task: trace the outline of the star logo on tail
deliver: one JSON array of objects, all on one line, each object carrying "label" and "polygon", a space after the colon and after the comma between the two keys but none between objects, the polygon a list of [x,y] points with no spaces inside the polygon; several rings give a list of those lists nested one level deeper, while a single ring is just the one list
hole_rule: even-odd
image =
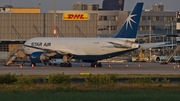
[{"label": "star logo on tail", "polygon": [[136,14],[132,15],[129,15],[126,21],[126,31],[128,27],[128,24],[131,28],[132,30],[133,28],[132,29],[132,24],[130,23],[134,22],[132,23],[137,23],[132,19],[135,15],[136,17]]}]

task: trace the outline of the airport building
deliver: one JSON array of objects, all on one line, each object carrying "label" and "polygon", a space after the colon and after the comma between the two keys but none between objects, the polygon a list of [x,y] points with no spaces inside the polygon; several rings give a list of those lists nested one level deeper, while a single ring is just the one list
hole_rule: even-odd
[{"label": "airport building", "polygon": [[[141,35],[154,34],[176,34],[176,12],[174,11],[164,11],[164,5],[160,5],[156,4],[151,7],[154,9],[148,10],[144,10],[142,13],[142,15],[138,31],[138,33],[141,37]],[[82,13],[93,14],[91,13],[97,14],[97,25],[93,25],[97,27],[97,35],[103,37],[103,36],[110,37],[111,37],[116,34],[123,24],[126,19],[130,13],[130,11],[112,10],[57,10],[56,13],[64,14],[69,13],[77,14]],[[54,13],[54,11],[50,9],[48,13]]]},{"label": "airport building", "polygon": [[[23,13],[19,14],[7,13],[2,13],[0,18],[1,23],[0,28],[0,38],[4,40],[26,40],[33,37],[42,36],[49,37],[53,36],[53,29],[54,25],[53,21],[53,14],[51,13],[38,13],[40,14],[32,13],[25,14]],[[68,18],[69,14],[68,16],[69,13],[63,14],[58,13],[60,14],[56,14],[56,20],[57,32],[57,36],[62,37],[82,37],[81,33],[79,32],[82,30],[86,37],[97,37],[97,31],[96,33],[97,27],[93,25],[96,25],[97,21],[97,14],[91,14],[83,13],[80,15],[71,15],[74,16],[81,16],[81,17],[74,19]]]},{"label": "airport building", "polygon": [[36,7],[14,7],[11,5],[5,5],[4,7],[0,7],[0,13],[40,13],[40,8],[38,7],[34,8]]},{"label": "airport building", "polygon": [[99,10],[99,4],[84,4],[80,2],[75,3],[77,4],[73,4],[72,9],[73,10]]},{"label": "airport building", "polygon": [[102,9],[103,10],[119,10],[123,11],[124,9],[124,0],[103,0]]},{"label": "airport building", "polygon": [[[119,26],[119,21],[121,21],[117,19],[119,19],[121,14],[120,13],[119,11],[105,11],[107,10],[103,11],[104,10],[100,11],[92,11],[94,10],[90,11],[88,10],[84,11],[80,10],[81,11],[73,10],[57,10],[56,13],[59,14],[63,15],[70,14],[76,15],[81,14],[87,14],[91,15],[94,14],[98,15],[96,17],[97,22],[95,23],[90,23],[92,27],[93,26],[96,27],[95,33],[96,31],[96,36],[92,35],[95,37],[100,36],[112,36],[111,34],[117,33],[117,32],[121,26],[120,24]],[[76,24],[73,24],[70,26],[76,28]],[[49,13],[53,13],[55,11],[51,10],[50,9]],[[88,32],[84,32],[83,29],[81,29],[83,33],[87,33]],[[78,22],[81,22],[81,20],[78,20],[77,23],[78,25]],[[77,19],[75,16],[74,19]],[[126,19],[125,17],[124,20]],[[69,22],[71,22],[70,20]],[[87,35],[86,37],[88,37]]]},{"label": "airport building", "polygon": [[[177,12],[176,16],[177,18],[177,25],[176,23],[177,34],[180,35],[180,12]],[[180,45],[180,36],[176,38],[178,46],[179,45]]]}]

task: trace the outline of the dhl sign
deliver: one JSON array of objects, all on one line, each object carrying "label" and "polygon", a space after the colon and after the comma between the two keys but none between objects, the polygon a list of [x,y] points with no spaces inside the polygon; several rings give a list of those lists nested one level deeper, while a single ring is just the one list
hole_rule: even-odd
[{"label": "dhl sign", "polygon": [[64,13],[63,16],[63,20],[89,20],[89,14],[87,13],[79,13],[81,14],[75,13]]}]

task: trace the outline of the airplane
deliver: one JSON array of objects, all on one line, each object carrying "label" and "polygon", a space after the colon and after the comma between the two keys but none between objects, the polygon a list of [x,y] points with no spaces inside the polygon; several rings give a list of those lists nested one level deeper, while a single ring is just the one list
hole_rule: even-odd
[{"label": "airplane", "polygon": [[110,58],[121,55],[125,53],[139,49],[141,46],[140,44],[136,43],[135,42],[136,37],[139,24],[142,11],[143,4],[144,3],[141,2],[137,3],[133,10],[130,14],[117,34],[112,38],[74,38],[66,37],[68,38],[62,37],[64,38],[54,37],[38,37],[32,38],[26,41],[22,47],[23,51],[26,55],[30,56],[31,64],[35,66],[37,62],[38,63],[46,63],[52,59],[54,57],[62,58],[63,62],[59,65],[62,67],[70,67],[72,66],[71,61],[71,59],[76,59],[81,60],[84,62],[91,63],[91,67],[102,67],[102,64],[97,60],[100,60]]}]

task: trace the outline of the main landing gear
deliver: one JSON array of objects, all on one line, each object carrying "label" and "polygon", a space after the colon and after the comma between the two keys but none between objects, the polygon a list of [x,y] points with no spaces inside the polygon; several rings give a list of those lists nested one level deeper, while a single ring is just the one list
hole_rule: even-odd
[{"label": "main landing gear", "polygon": [[60,66],[63,67],[72,67],[72,64],[70,63],[61,63]]},{"label": "main landing gear", "polygon": [[61,67],[72,67],[71,60],[71,58],[74,56],[68,55],[63,55],[63,63],[60,64]]},{"label": "main landing gear", "polygon": [[91,67],[102,67],[102,64],[97,62],[93,63],[91,63]]}]

